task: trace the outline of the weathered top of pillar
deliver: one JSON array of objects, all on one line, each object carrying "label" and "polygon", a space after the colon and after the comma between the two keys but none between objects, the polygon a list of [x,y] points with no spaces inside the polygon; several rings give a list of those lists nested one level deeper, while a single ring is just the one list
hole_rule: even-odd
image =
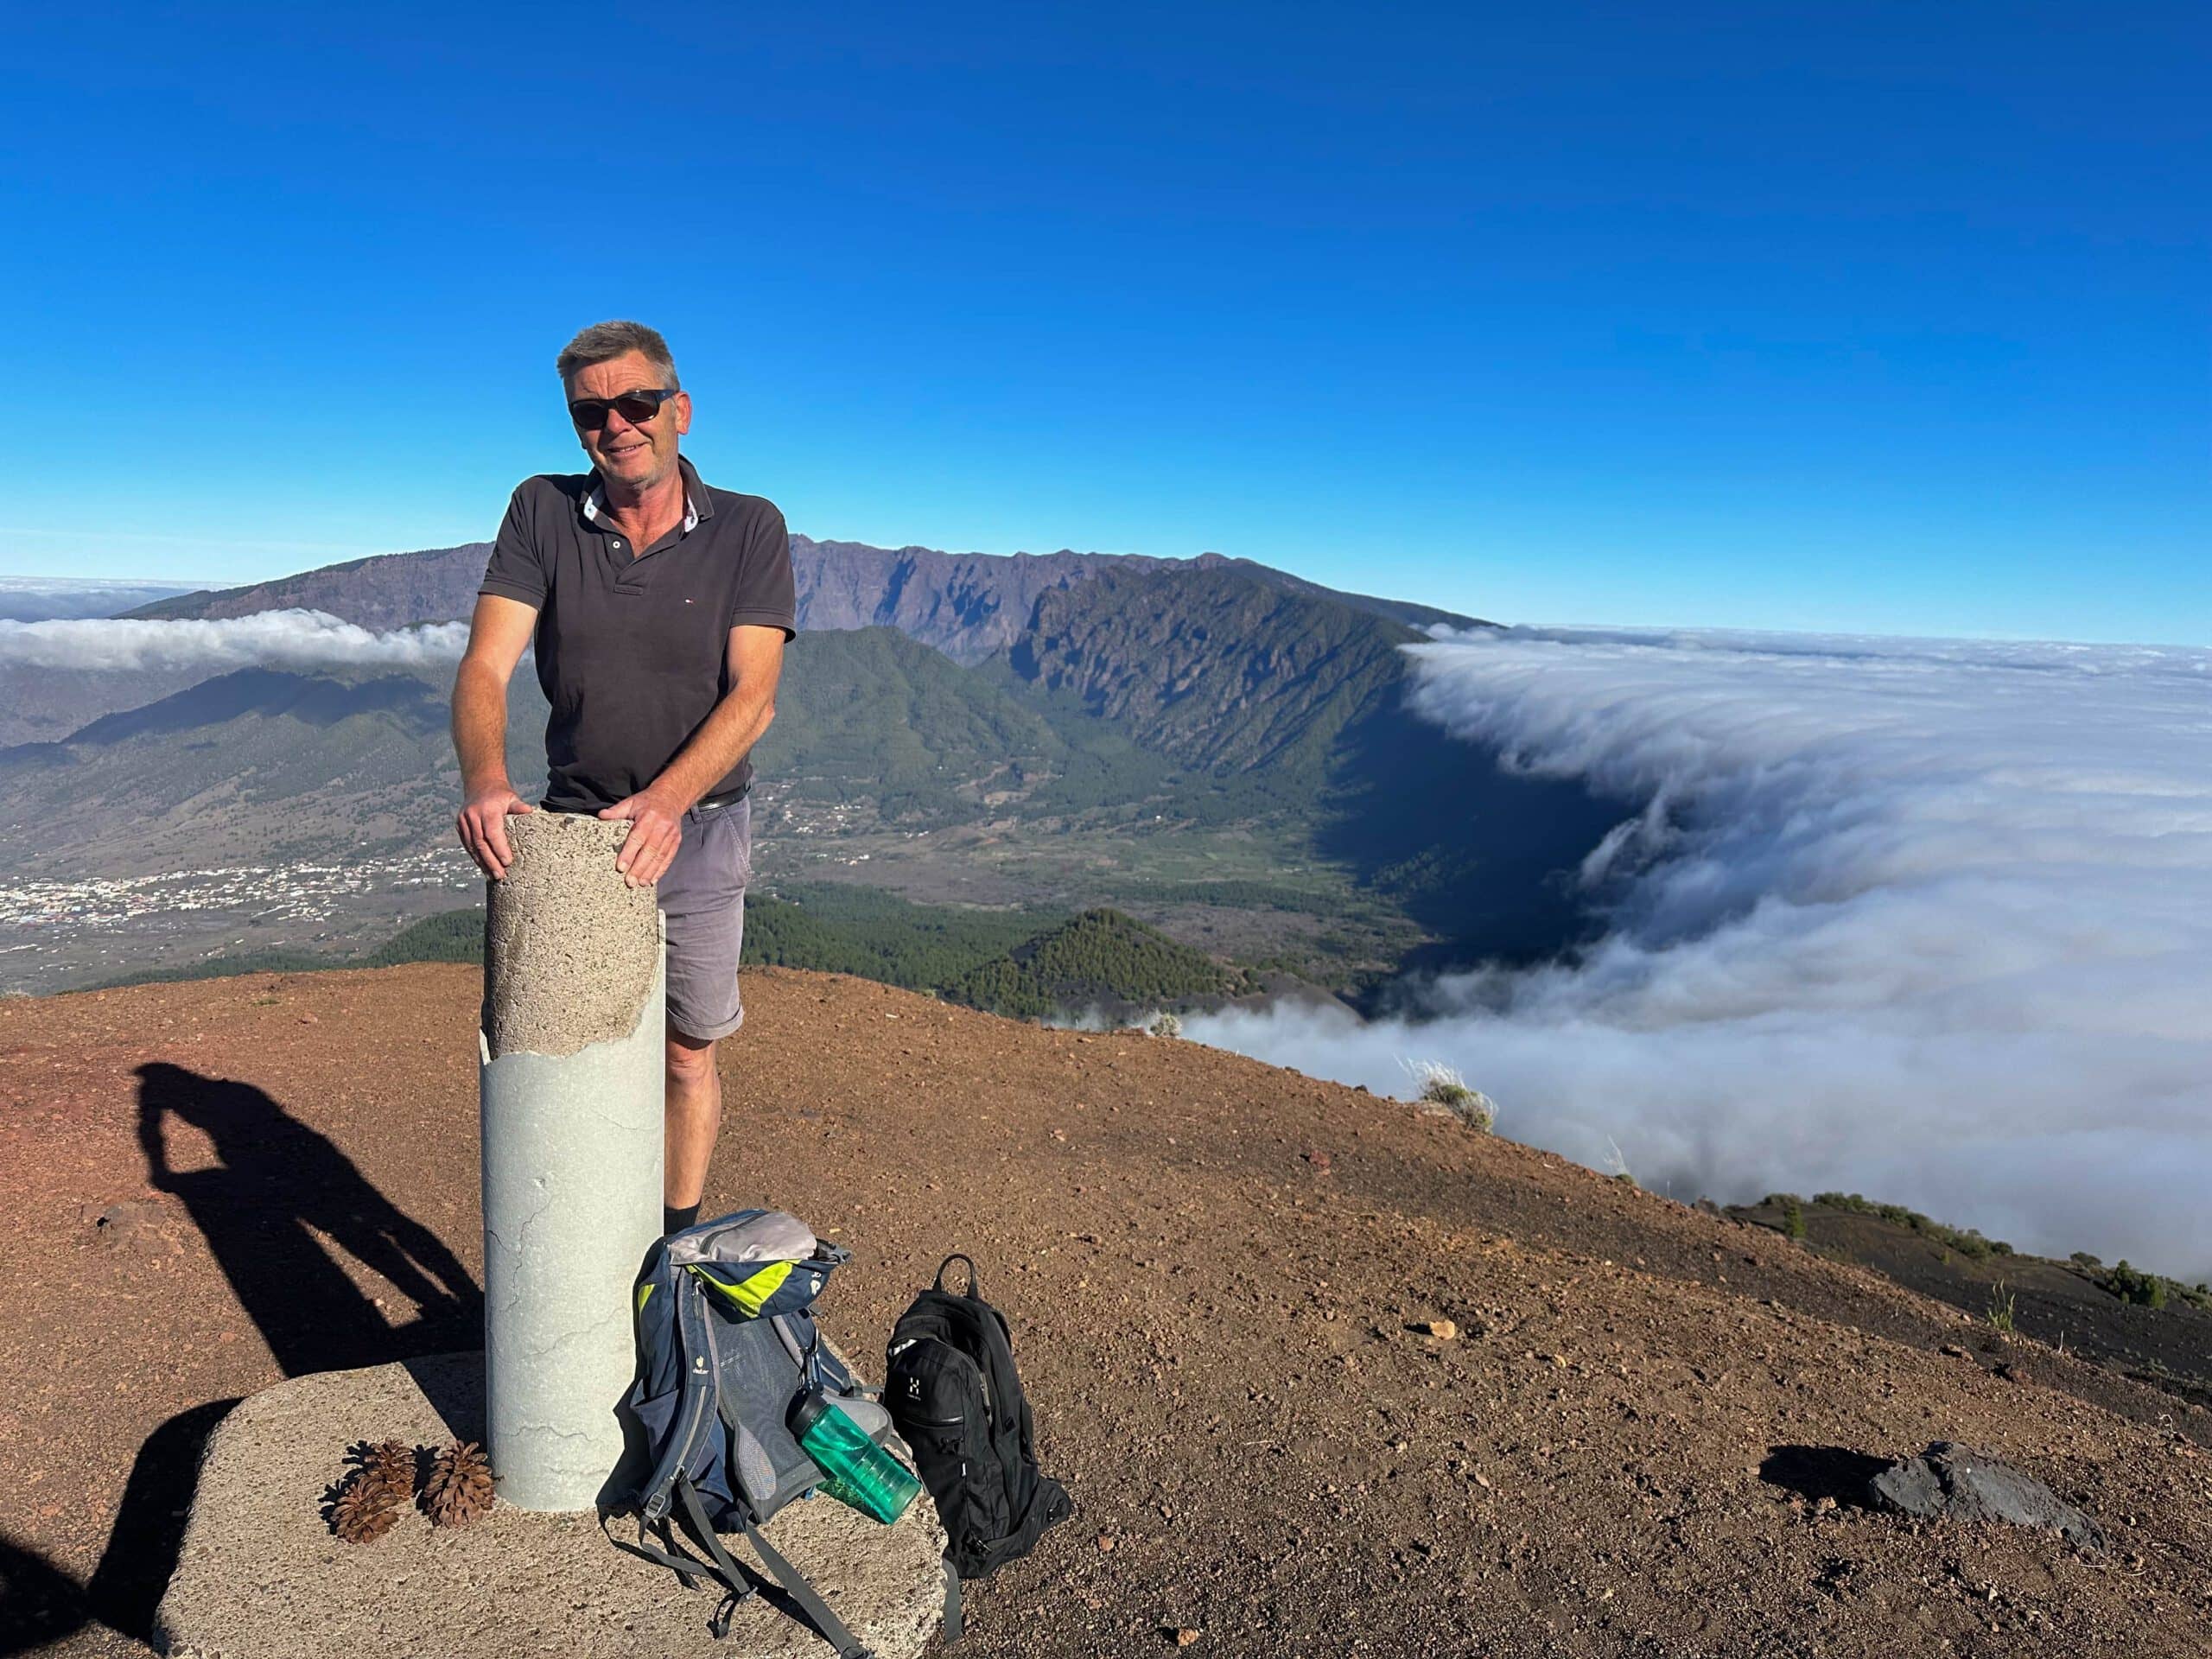
[{"label": "weathered top of pillar", "polygon": [[482,1028],[490,1058],[521,1050],[564,1057],[597,1042],[631,1035],[645,1007],[659,964],[662,937],[653,888],[628,887],[613,861],[631,825],[583,815],[540,811],[505,820],[514,857],[505,877],[488,885]]}]

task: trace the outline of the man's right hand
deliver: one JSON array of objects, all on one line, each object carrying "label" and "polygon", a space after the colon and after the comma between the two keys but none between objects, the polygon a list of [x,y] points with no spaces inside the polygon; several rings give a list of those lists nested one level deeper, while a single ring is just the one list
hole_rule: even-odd
[{"label": "man's right hand", "polygon": [[457,827],[464,846],[484,873],[493,880],[502,879],[513,861],[513,854],[503,823],[506,816],[532,813],[536,809],[521,799],[508,785],[503,783],[472,795],[457,816]]}]

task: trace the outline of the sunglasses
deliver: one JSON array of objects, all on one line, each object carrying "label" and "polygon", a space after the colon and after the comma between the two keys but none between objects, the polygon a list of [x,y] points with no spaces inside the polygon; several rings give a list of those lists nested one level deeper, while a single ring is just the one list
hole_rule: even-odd
[{"label": "sunglasses", "polygon": [[606,427],[609,410],[618,412],[632,425],[644,425],[656,417],[664,404],[678,394],[675,390],[645,389],[627,392],[612,398],[583,398],[572,401],[567,405],[575,427],[582,431],[598,431]]}]

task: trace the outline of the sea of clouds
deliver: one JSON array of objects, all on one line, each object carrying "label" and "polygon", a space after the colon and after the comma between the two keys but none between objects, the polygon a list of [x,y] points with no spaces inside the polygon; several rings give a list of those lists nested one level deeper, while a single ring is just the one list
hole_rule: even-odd
[{"label": "sea of clouds", "polygon": [[0,620],[30,621],[51,619],[109,616],[191,590],[179,584],[126,580],[0,575]]},{"label": "sea of clouds", "polygon": [[1609,931],[1580,960],[1517,973],[1474,972],[1408,986],[1409,1016],[1372,1022],[1291,1008],[1191,1019],[1186,1035],[1319,1075],[1408,1095],[1407,1060],[1446,1062],[1500,1104],[1500,1131],[1604,1168],[1623,1162],[1648,1188],[1735,1202],[1774,1190],[1864,1192],[2046,1254],[2086,1249],[2196,1281],[2212,1273],[2212,651],[2170,648],[1558,629],[1459,635],[1417,647],[1416,706],[1428,717],[1535,773],[1580,777],[1644,809],[1627,817],[1580,873]]},{"label": "sea of clouds", "polygon": [[60,670],[175,670],[204,668],[212,673],[256,664],[296,667],[341,664],[417,667],[457,663],[467,642],[467,623],[454,621],[390,631],[371,631],[317,610],[268,611],[231,619],[156,620],[97,619],[25,621],[0,620],[0,665]]}]

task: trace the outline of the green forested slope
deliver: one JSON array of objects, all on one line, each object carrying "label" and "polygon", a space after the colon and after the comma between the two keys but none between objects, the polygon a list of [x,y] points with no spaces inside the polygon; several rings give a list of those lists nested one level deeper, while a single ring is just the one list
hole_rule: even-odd
[{"label": "green forested slope", "polygon": [[1099,907],[1039,934],[999,959],[982,964],[945,988],[948,997],[995,1014],[1031,1018],[1100,1005],[1154,1005],[1255,991],[1259,985],[1246,970],[1223,965],[1116,911]]},{"label": "green forested slope", "polygon": [[932,649],[886,626],[801,635],[788,652],[774,724],[755,751],[756,767],[804,799],[842,803],[869,798],[885,821],[928,825],[972,814],[983,792],[1019,785],[1027,774],[1053,770],[1068,747],[1044,717]]}]

